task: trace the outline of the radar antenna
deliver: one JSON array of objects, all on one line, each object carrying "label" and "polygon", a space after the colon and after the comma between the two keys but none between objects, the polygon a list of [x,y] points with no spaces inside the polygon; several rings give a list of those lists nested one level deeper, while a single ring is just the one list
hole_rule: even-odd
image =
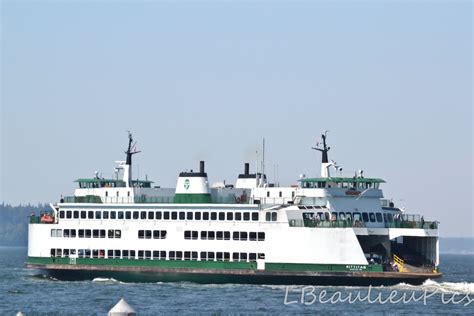
[{"label": "radar antenna", "polygon": [[130,131],[127,131],[129,140],[128,147],[127,151],[125,151],[126,155],[126,165],[132,166],[132,155],[142,152],[136,150],[136,146],[137,142],[133,143],[133,139],[132,134]]},{"label": "radar antenna", "polygon": [[327,146],[326,141],[327,134],[328,130],[324,130],[322,136],[322,148],[319,147],[320,143],[318,142],[316,143],[316,147],[312,147],[312,149],[322,152],[322,163],[327,163],[329,162],[328,157],[328,152],[330,149],[331,148]]}]

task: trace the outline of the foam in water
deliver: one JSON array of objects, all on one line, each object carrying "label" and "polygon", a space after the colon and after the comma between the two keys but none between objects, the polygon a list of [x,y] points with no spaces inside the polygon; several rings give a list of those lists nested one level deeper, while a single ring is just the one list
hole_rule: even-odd
[{"label": "foam in water", "polygon": [[112,283],[123,283],[113,278],[103,278],[97,277],[99,278],[95,278],[91,281],[93,282],[97,282]]}]

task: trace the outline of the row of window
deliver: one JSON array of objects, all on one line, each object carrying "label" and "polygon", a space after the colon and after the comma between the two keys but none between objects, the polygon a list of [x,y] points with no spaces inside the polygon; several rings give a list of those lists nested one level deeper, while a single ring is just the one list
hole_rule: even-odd
[{"label": "row of window", "polygon": [[[231,240],[231,232],[227,231],[201,231],[199,234],[199,231],[184,231],[184,239],[191,240],[198,240],[200,235],[200,240]],[[242,232],[236,231],[232,233],[232,240],[248,241],[246,240],[253,241],[265,241],[265,232]]]},{"label": "row of window", "polygon": [[199,252],[195,251],[171,251],[147,250],[120,250],[80,249],[76,251],[76,249],[64,249],[52,248],[50,252],[51,257],[65,257],[88,258],[129,259],[167,260],[172,260],[217,261],[252,262],[258,259],[265,259],[265,253],[256,253],[236,252],[232,253],[228,252],[215,252],[203,251]]},{"label": "row of window", "polygon": [[350,221],[354,220],[355,222],[359,221],[368,222],[392,222],[397,219],[394,215],[390,213],[386,213],[358,212],[338,212],[331,212],[333,213],[325,212],[316,212],[318,213],[310,212],[303,213],[303,218],[306,219],[325,221],[344,220]]},{"label": "row of window", "polygon": [[121,238],[121,230],[117,230],[111,229],[107,230],[101,229],[77,229],[79,230],[73,229],[51,229],[51,237],[57,237],[74,238],[78,237],[79,238]]},{"label": "row of window", "polygon": [[139,230],[138,233],[138,238],[141,239],[165,239],[167,234],[167,231],[165,230]]},{"label": "row of window", "polygon": [[[188,211],[125,211],[106,211],[94,210],[87,211],[83,210],[79,211],[66,210],[61,210],[59,213],[59,218],[64,219],[104,219],[121,220],[125,219],[144,220],[198,220],[243,221],[259,221],[259,212],[234,212],[230,211],[224,212],[202,212],[198,211],[194,212]],[[276,221],[276,213],[269,216]]]}]

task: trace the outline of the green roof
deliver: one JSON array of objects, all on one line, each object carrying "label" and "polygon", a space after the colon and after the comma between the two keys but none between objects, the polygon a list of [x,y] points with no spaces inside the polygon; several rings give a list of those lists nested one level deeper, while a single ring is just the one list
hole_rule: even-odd
[{"label": "green roof", "polygon": [[303,183],[308,182],[314,183],[315,182],[334,182],[363,183],[384,183],[386,182],[382,179],[376,178],[354,178],[334,177],[329,177],[325,178],[308,178],[300,179],[299,181]]}]

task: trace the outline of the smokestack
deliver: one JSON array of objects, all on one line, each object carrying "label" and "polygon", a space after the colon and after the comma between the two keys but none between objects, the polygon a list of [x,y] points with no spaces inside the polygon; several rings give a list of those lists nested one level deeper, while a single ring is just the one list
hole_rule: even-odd
[{"label": "smokestack", "polygon": [[205,173],[205,163],[204,161],[200,161],[200,173]]},{"label": "smokestack", "polygon": [[244,173],[245,175],[249,175],[249,163],[245,163],[244,166]]}]

